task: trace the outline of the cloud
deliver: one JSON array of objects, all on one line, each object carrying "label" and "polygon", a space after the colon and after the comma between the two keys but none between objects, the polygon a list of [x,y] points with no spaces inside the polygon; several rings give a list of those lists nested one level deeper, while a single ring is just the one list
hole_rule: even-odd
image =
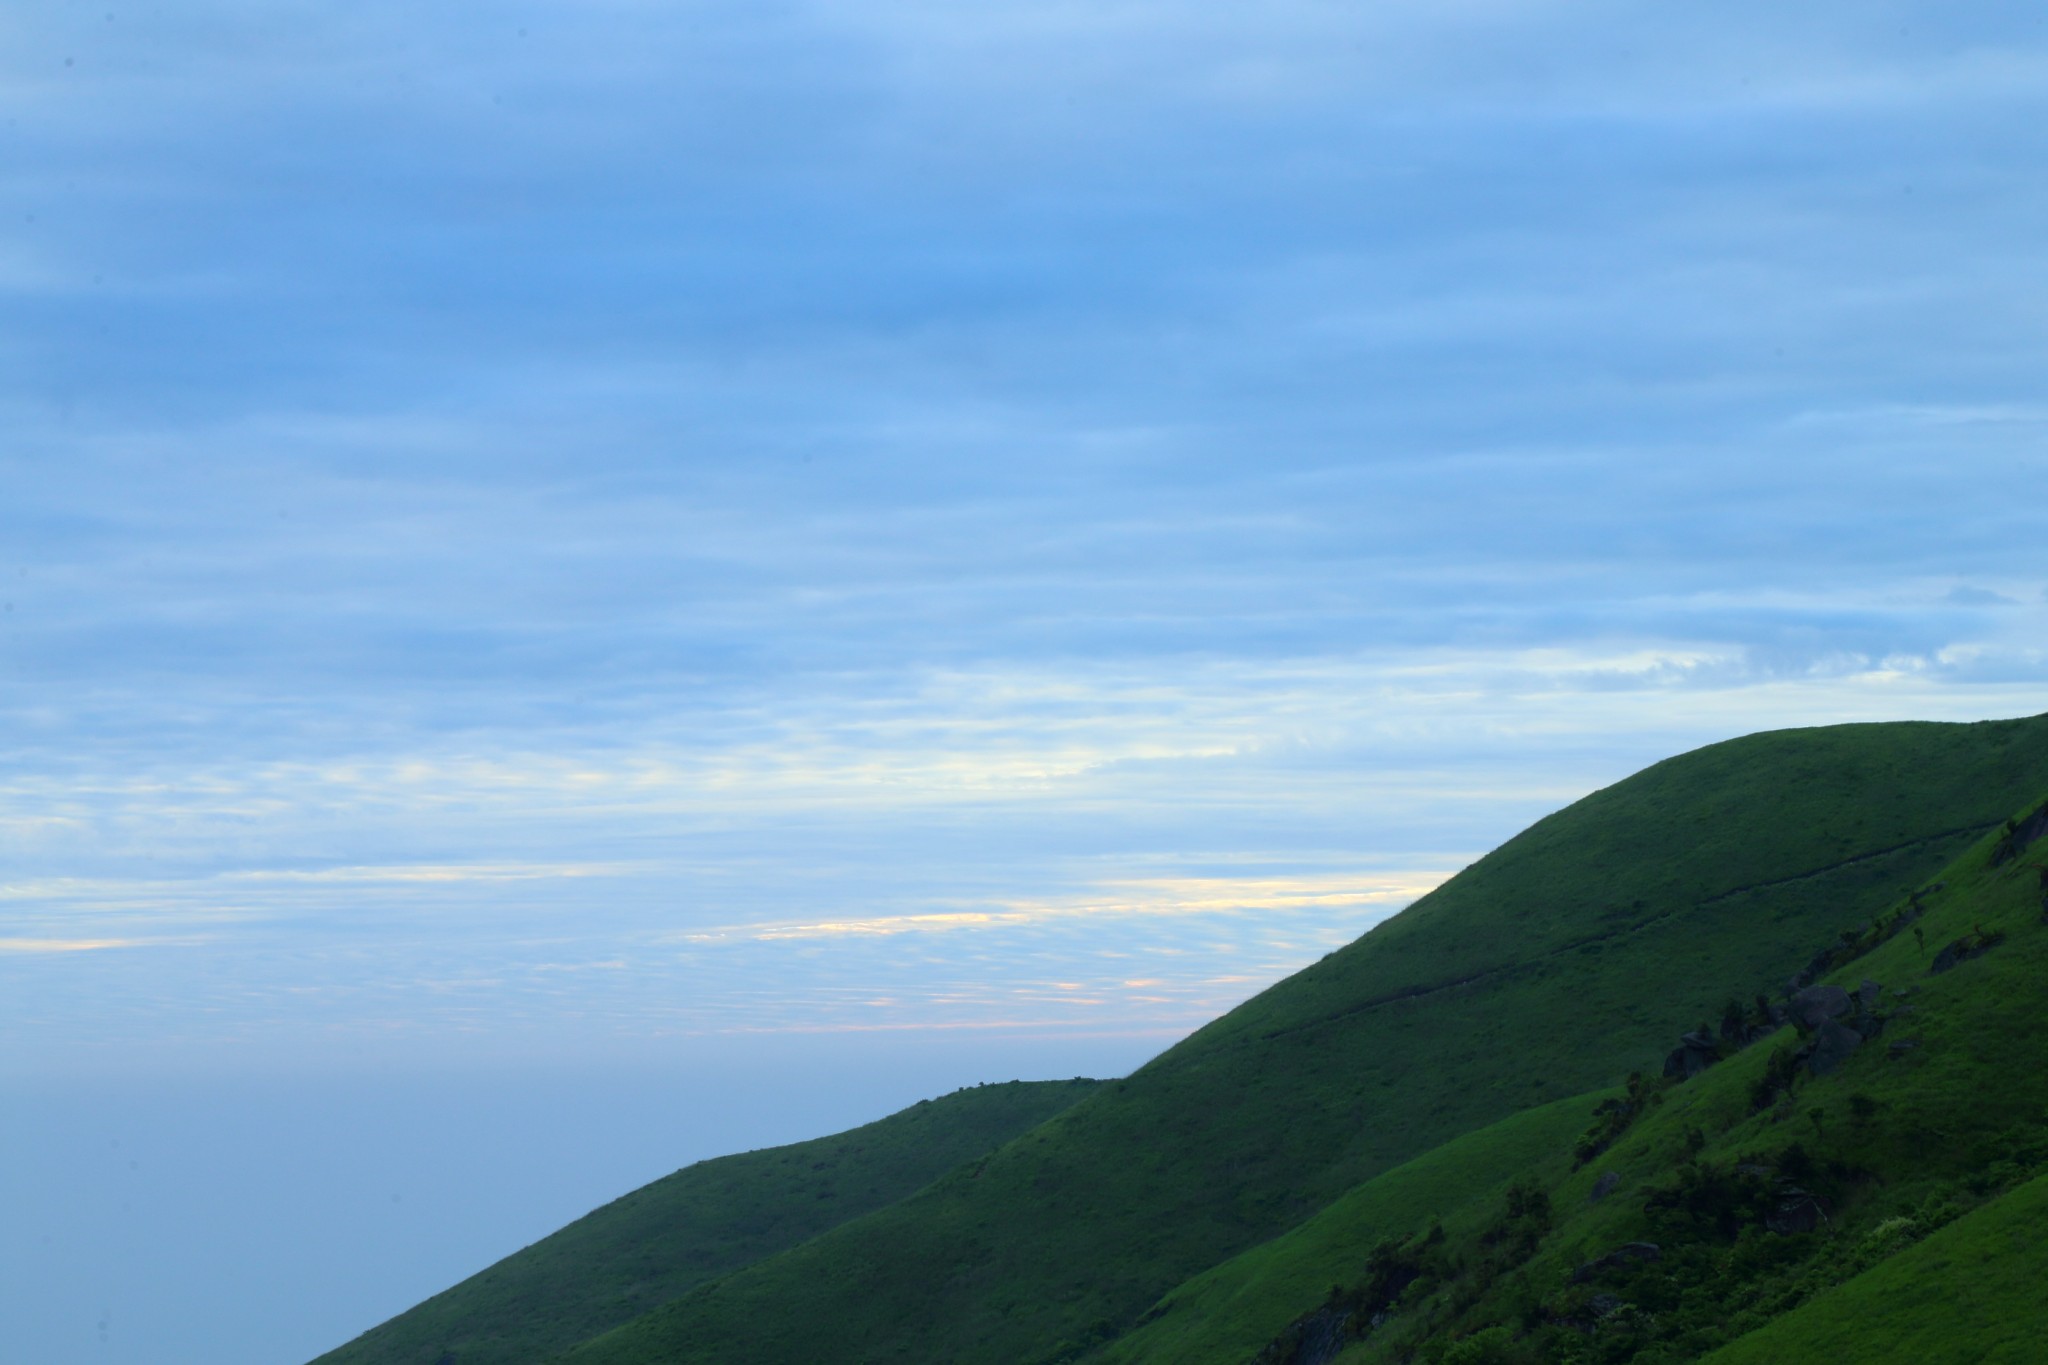
[{"label": "cloud", "polygon": [[1106,921],[1131,917],[1242,916],[1310,909],[1322,912],[1385,908],[1381,918],[1437,886],[1449,873],[1420,871],[1394,876],[1328,874],[1284,877],[1189,877],[1117,881],[1045,903],[1009,902],[985,909],[917,912],[855,919],[716,926],[677,936],[680,943],[707,944],[735,941],[770,942],[978,930],[1009,930],[1061,920]]},{"label": "cloud", "polygon": [[14,954],[24,1039],[80,1030],[378,1036],[580,1019],[613,1031],[1045,1018],[1054,993],[1137,1028],[1189,1018],[1353,933],[1404,877],[1452,866],[1549,809],[1671,751],[1767,725],[2037,712],[2048,662],[2027,487],[2039,467],[2041,35],[1990,13],[1528,4],[1210,7],[1123,0],[1091,5],[515,6],[480,21],[401,5],[7,13],[0,338],[0,720],[9,734],[0,933],[36,943],[204,936],[190,954]]},{"label": "cloud", "polygon": [[0,954],[48,954],[85,952],[141,946],[148,941],[129,939],[67,939],[0,937]]}]

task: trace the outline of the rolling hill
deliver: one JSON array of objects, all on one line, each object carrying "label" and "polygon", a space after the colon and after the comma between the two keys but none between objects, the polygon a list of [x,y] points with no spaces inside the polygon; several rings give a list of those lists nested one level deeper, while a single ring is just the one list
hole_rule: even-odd
[{"label": "rolling hill", "polygon": [[[1933,1038],[1940,1020],[1976,1009],[1973,979],[2027,968],[2031,878],[2012,857],[1991,865],[2007,822],[2048,789],[2048,718],[1963,725],[1856,725],[1754,735],[1665,761],[1548,817],[1358,941],[1246,1003],[1123,1080],[1106,1084],[900,1197],[694,1280],[662,1280],[597,1331],[585,1308],[614,1292],[569,1263],[550,1287],[570,1328],[550,1336],[501,1334],[493,1356],[451,1346],[452,1362],[566,1359],[581,1365],[730,1362],[1263,1360],[1308,1365],[1331,1359],[1689,1359],[1732,1342],[1725,1327],[1673,1328],[1684,1315],[1617,1271],[1597,1288],[1571,1278],[1606,1246],[1662,1239],[1658,1275],[1679,1263],[1725,1292],[1694,1304],[1703,1324],[1743,1285],[1793,1293],[1766,1274],[1722,1266],[1718,1241],[1683,1242],[1666,1226],[1709,1171],[1763,1201],[1781,1175],[1782,1133],[1811,1124],[1805,1155],[1831,1209],[1880,1211],[1867,1189],[1919,1186],[1873,1154],[1832,1155],[1838,1137],[1949,1130],[1926,1116],[1958,1087],[1984,1084]],[[1760,1112],[1747,1107],[1777,1051],[1759,1041],[1681,1084],[1655,1078],[1679,1037],[1806,969],[1822,977],[1853,953],[1889,985],[1905,982],[1921,939],[1870,930],[1881,916],[1896,930],[1909,906],[1922,933],[2006,933],[2012,945],[1929,980],[1926,1052],[1909,1049],[1887,1080],[1926,1074],[1925,1090],[1841,1089],[1840,1076],[1795,1078]],[[439,1299],[322,1360],[436,1365],[437,1355],[350,1354]],[[1937,1183],[1971,1178],[1995,1163],[1966,1142]],[[1674,1201],[1646,1208],[1647,1194],[1588,1198],[1607,1173]],[[1855,1276],[1777,1267],[1848,1295]],[[764,1187],[756,1216],[770,1217],[793,1192]],[[1886,1213],[1923,1229],[1934,1213]],[[1772,1315],[1791,1325],[1806,1297]]]},{"label": "rolling hill", "polygon": [[800,1244],[823,1231],[902,1198],[965,1161],[983,1156],[1091,1092],[1099,1082],[1080,1079],[970,1087],[837,1136],[700,1162],[634,1191],[320,1358],[321,1365],[406,1365],[454,1358],[464,1365],[512,1365],[543,1358],[629,1320],[711,1279]]}]

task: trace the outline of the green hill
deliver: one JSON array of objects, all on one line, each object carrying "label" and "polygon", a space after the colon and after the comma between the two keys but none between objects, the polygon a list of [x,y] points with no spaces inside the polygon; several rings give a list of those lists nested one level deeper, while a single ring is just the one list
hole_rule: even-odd
[{"label": "green hill", "polygon": [[697,1290],[572,1353],[578,1365],[881,1360],[1031,1362],[1072,1358],[1128,1329],[1167,1289],[1296,1224],[1377,1173],[1536,1104],[1601,1088],[1659,1058],[1681,1031],[1717,1014],[1727,996],[1785,977],[1846,926],[1861,922],[1939,869],[2048,782],[2048,720],[1978,724],[1845,726],[1750,736],[1667,761],[1548,817],[1356,943],[1289,979],[995,1154],[972,1179],[958,1173],[906,1200]]},{"label": "green hill", "polygon": [[[1575,1360],[1691,1357],[1728,1337],[1674,1338],[1674,1309],[1615,1297],[1661,1327],[1626,1337],[1557,1290],[1581,1262],[1637,1223],[1667,1218],[1635,1197],[1586,1200],[1599,1173],[1662,1191],[1689,1157],[1708,1162],[1750,1140],[1750,1095],[1774,1052],[1755,1045],[1682,1086],[1627,1091],[1640,1114],[1593,1166],[1575,1168],[1571,1141],[1632,1070],[1654,1073],[1681,1033],[1784,980],[1976,846],[1977,876],[2013,878],[2014,864],[1987,871],[1985,839],[2048,786],[2048,718],[2004,722],[1844,726],[1752,736],[1666,761],[1546,818],[1386,924],[1215,1022],[1149,1064],[913,1193],[691,1288],[566,1352],[576,1365],[762,1362],[982,1361],[1029,1365],[1081,1359],[1322,1363],[1337,1349],[1374,1359]],[[1898,1118],[1923,1103],[1842,1090],[1833,1077],[1815,1083],[1814,1143],[1870,1119],[1852,1094]],[[1949,1075],[1929,985],[1928,1052],[1908,1054],[1896,1074]],[[1901,982],[1916,940],[1901,936],[1868,954]],[[1922,930],[1968,908],[1954,889],[1935,898]],[[544,1360],[566,1337],[558,1336],[497,1359]],[[1937,980],[1967,983],[1995,953]],[[1777,1109],[1773,1137],[1810,1120]],[[1577,1341],[1606,1354],[1556,1356]]]},{"label": "green hill", "polygon": [[[1820,983],[1844,986],[1844,1017],[1871,1034],[1825,1075],[1789,1062],[1822,1034],[1788,1025],[1745,1045],[1721,1041],[1722,1060],[1689,1081],[1645,1078],[1602,1099],[1635,1102],[1625,1124],[1589,1124],[1613,1145],[1558,1142],[1505,1177],[1468,1155],[1502,1149],[1540,1109],[1458,1140],[1422,1159],[1455,1161],[1472,1177],[1465,1188],[1398,1223],[1361,1217],[1363,1186],[1307,1223],[1173,1291],[1102,1356],[1114,1361],[1263,1362],[1335,1359],[1353,1364],[1414,1360],[1558,1365],[1571,1362],[1683,1361],[1792,1362],[1834,1357],[1818,1343],[1878,1345],[1894,1328],[1992,1348],[2018,1339],[2010,1325],[2048,1319],[2048,1300],[2023,1269],[2048,1255],[2041,1236],[2009,1236],[2037,1194],[2006,1194],[2048,1166],[2048,941],[2036,871],[1999,852],[1996,832],[1944,872],[1916,920],[1894,907],[1890,935],[1867,934]],[[1893,1297],[1883,1286],[1949,1265],[1968,1268],[1968,1293]],[[1947,944],[1985,944],[1984,951],[1937,971]],[[1917,1242],[1957,1248],[1938,1264]],[[1978,1358],[1875,1352],[1874,1359]],[[1930,1235],[1956,1219],[1978,1232]]]},{"label": "green hill", "polygon": [[319,1365],[430,1365],[451,1356],[463,1365],[524,1365],[610,1329],[707,1280],[789,1248],[829,1228],[901,1198],[963,1162],[975,1160],[1090,1093],[1099,1082],[1078,1080],[974,1086],[836,1136],[697,1163],[626,1195],[320,1358]]}]

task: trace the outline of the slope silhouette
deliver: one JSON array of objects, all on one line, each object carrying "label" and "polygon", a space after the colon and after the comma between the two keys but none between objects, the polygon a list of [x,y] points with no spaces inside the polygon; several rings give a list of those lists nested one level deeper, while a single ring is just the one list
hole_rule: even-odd
[{"label": "slope silhouette", "polygon": [[919,1104],[877,1122],[832,1137],[700,1162],[626,1195],[320,1358],[319,1365],[428,1365],[451,1357],[465,1365],[525,1365],[619,1325],[707,1280],[757,1261],[913,1192],[964,1161],[980,1157],[1092,1091],[1099,1082],[1079,1080],[983,1085]]},{"label": "slope silhouette", "polygon": [[1724,1001],[1782,980],[1824,946],[1927,880],[2048,785],[2048,720],[1857,725],[1755,735],[1668,760],[1550,816],[1362,939],[1231,1012],[1138,1071],[914,1195],[699,1287],[568,1353],[578,1365],[652,1365],[656,1362],[1058,1361],[1079,1358],[1123,1337],[1173,1287],[1302,1222],[1355,1187],[1444,1143],[1548,1102],[1599,1090],[1659,1060],[1680,1032],[1718,1015]]}]

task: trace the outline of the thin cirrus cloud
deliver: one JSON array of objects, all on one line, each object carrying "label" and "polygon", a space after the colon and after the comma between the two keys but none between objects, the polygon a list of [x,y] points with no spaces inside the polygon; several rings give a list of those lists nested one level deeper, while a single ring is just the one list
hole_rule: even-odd
[{"label": "thin cirrus cloud", "polygon": [[[757,923],[709,927],[677,936],[681,943],[719,943],[741,939],[761,942],[1014,928],[1067,919],[1108,920],[1134,916],[1163,917],[1358,908],[1405,904],[1439,885],[1447,874],[1416,871],[1399,876],[1322,873],[1314,876],[1137,879],[1105,883],[1058,902],[1032,903],[1009,901],[990,908],[923,912],[852,919]],[[1161,985],[1162,981],[1128,982],[1124,985]]]},{"label": "thin cirrus cloud", "polygon": [[410,1039],[562,1032],[590,1046],[727,1029],[1181,1028],[1334,945],[1540,813],[1678,748],[1769,725],[2038,712],[2048,645],[2037,520],[2022,497],[2040,464],[2048,46],[2004,7],[1737,6],[1706,13],[1517,0],[1230,10],[1123,0],[1099,5],[527,5],[458,16],[393,5],[13,12],[0,21],[0,108],[14,153],[0,176],[0,709],[14,762],[0,785],[1,931],[24,1066],[51,1040]]},{"label": "thin cirrus cloud", "polygon": [[86,952],[138,946],[141,941],[125,939],[63,939],[6,937],[0,939],[0,954],[32,954]]}]

